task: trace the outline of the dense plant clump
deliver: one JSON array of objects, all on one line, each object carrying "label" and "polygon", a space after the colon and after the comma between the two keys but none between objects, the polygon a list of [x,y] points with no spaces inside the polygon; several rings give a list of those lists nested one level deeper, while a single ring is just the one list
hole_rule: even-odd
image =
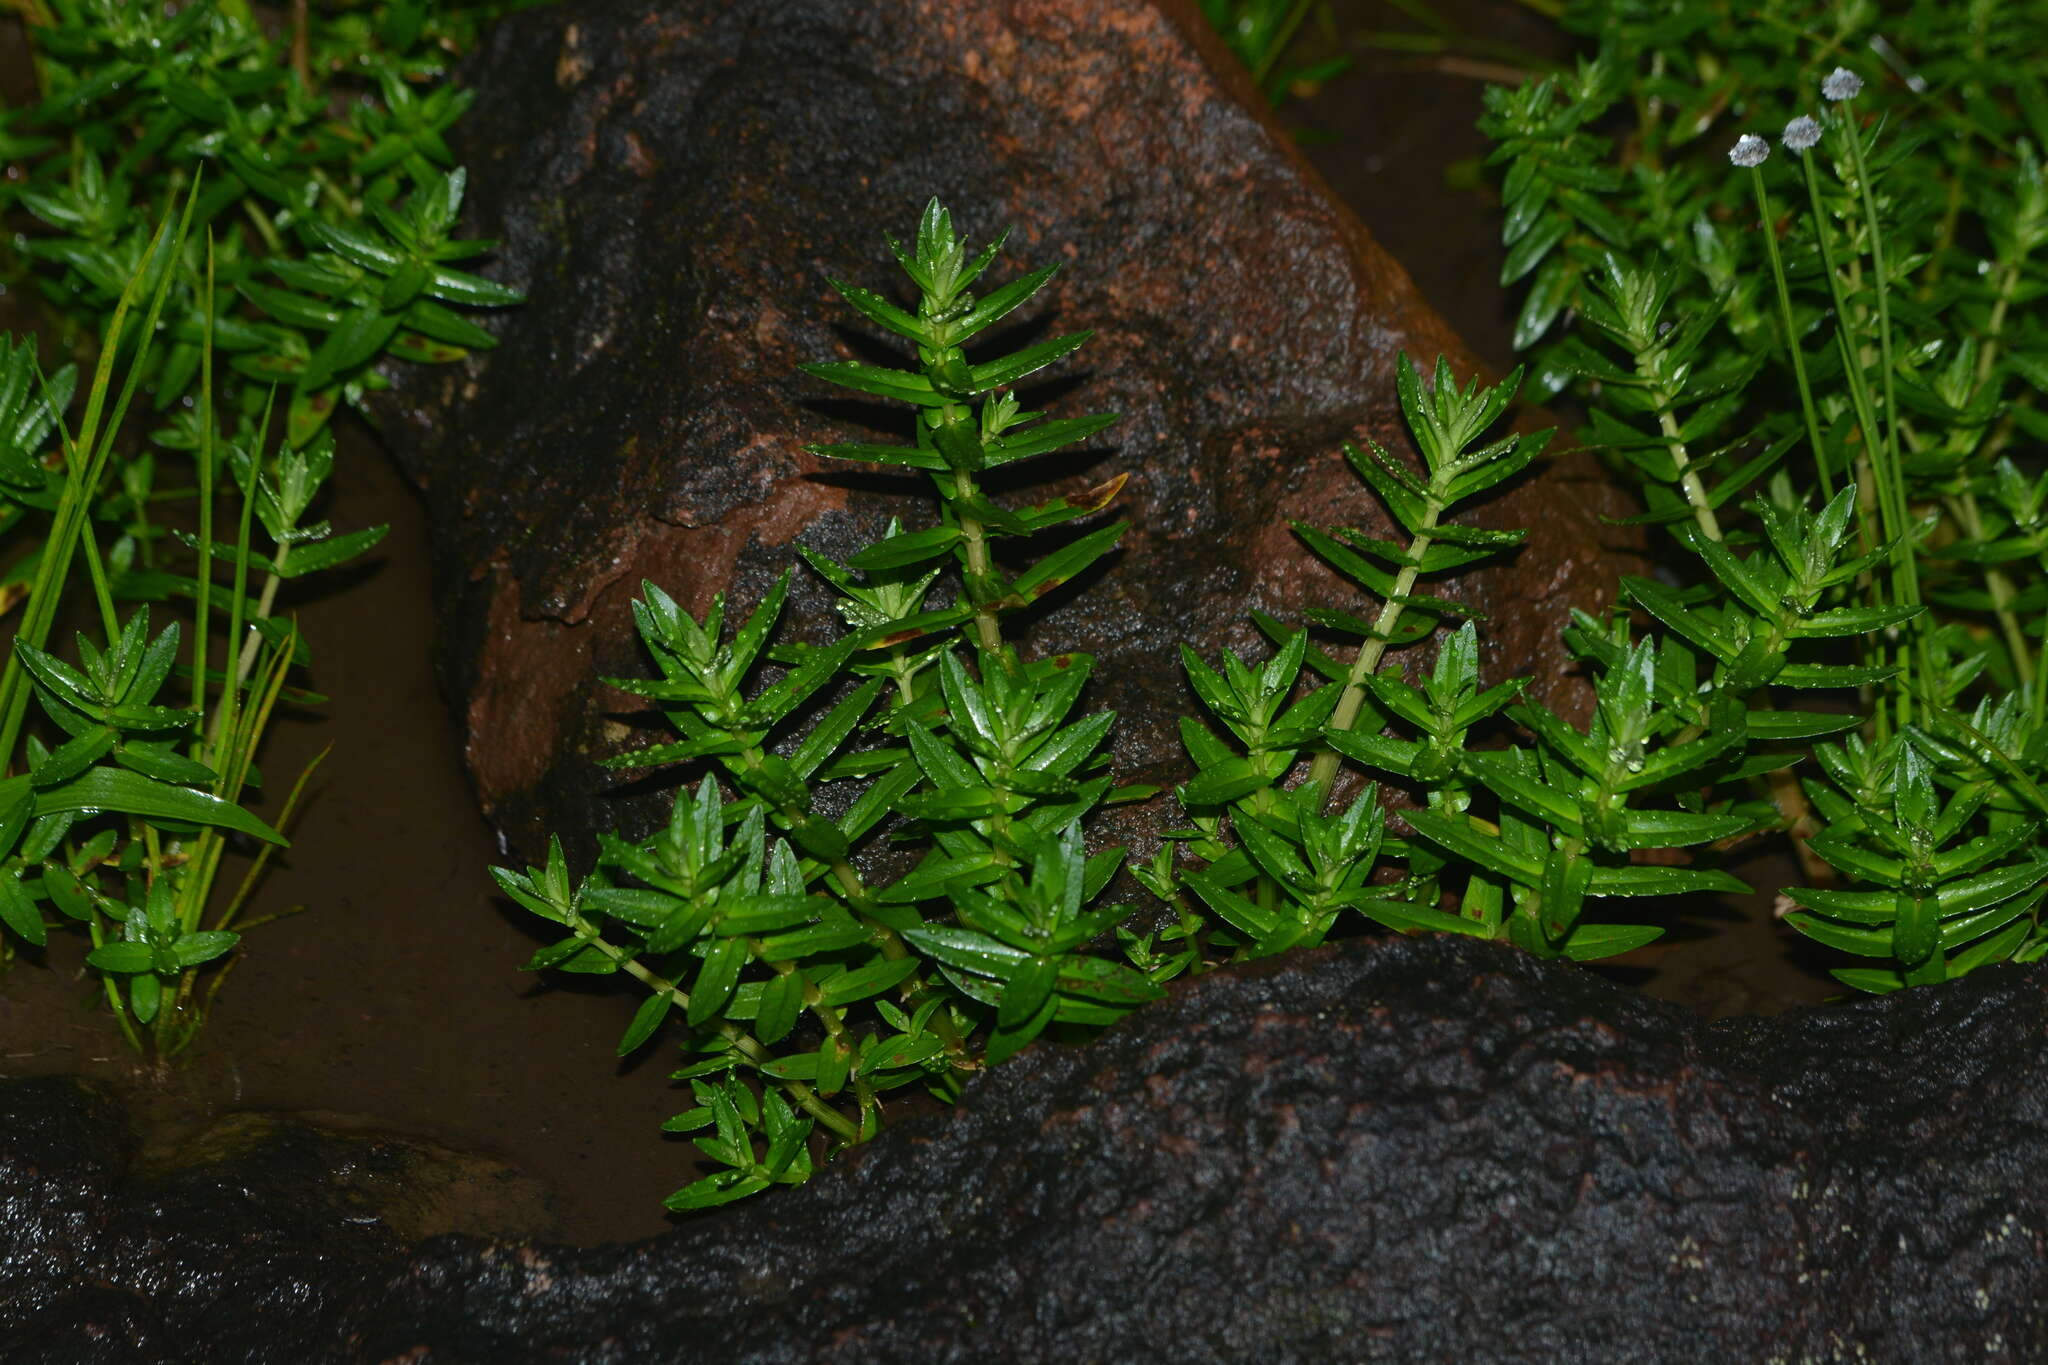
[{"label": "dense plant clump", "polygon": [[[372,367],[387,355],[428,364],[452,361],[494,340],[459,308],[516,303],[516,292],[450,265],[487,252],[492,244],[453,236],[465,180],[443,137],[471,99],[441,78],[482,21],[508,4],[398,0],[293,8],[290,30],[273,34],[243,0],[168,6],[135,0],[48,0],[29,25],[42,101],[8,113],[0,137],[23,173],[0,183],[0,208],[28,216],[7,274],[36,281],[70,334],[89,348],[144,259],[155,217],[189,190],[196,195],[180,264],[166,295],[143,382],[156,412],[173,414],[165,442],[188,451],[204,338],[228,361],[224,387],[233,437],[246,444],[273,388],[279,390],[288,445],[305,446],[339,407],[383,383]],[[217,289],[207,301],[200,264],[211,236]]]},{"label": "dense plant clump", "polygon": [[[40,289],[62,342],[94,367],[81,395],[75,364],[45,372],[32,340],[0,339],[0,609],[19,612],[0,687],[0,807],[0,959],[69,928],[91,938],[86,961],[127,1039],[162,1059],[191,1042],[222,973],[203,992],[199,968],[225,962],[238,944],[248,894],[282,835],[249,809],[266,788],[254,758],[275,708],[321,700],[286,680],[312,656],[277,602],[283,584],[353,560],[379,543],[386,527],[338,531],[315,510],[333,469],[332,412],[381,382],[371,367],[385,357],[446,362],[492,340],[458,309],[516,302],[516,293],[450,265],[490,249],[452,235],[464,185],[441,135],[468,101],[436,80],[485,9],[408,1],[294,10],[288,30],[275,35],[239,0],[168,6],[135,0],[51,0],[26,12],[42,98],[0,122],[12,174],[0,186],[0,204],[16,227],[4,275]],[[68,606],[97,616],[101,642],[80,633],[70,662],[51,647],[55,623]],[[215,896],[217,878],[236,840],[250,863],[233,896]],[[145,440],[127,420],[139,395],[159,417]],[[190,622],[149,630],[172,602],[190,604]],[[287,822],[310,767],[270,817]]]},{"label": "dense plant clump", "polygon": [[[1680,8],[1574,5],[1565,22],[1599,42],[1574,72],[1491,93],[1485,128],[1497,143],[1510,251],[1502,282],[1523,288],[1516,344],[1531,350],[1539,393],[1567,395],[1589,413],[1586,437],[1643,486],[1649,515],[1682,553],[1670,580],[1626,579],[1616,619],[1580,622],[1572,638],[1604,667],[1625,613],[1650,620],[1658,636],[1657,693],[1674,712],[1673,744],[1733,733],[1725,759],[1770,782],[1772,808],[1745,806],[1730,773],[1688,797],[1702,809],[1751,810],[1804,845],[1811,885],[1787,888],[1787,921],[1804,935],[1872,963],[1835,972],[1846,984],[1878,992],[2048,952],[2038,907],[2043,891],[2044,638],[2048,331],[2041,318],[2048,212],[2040,149],[2048,139],[2048,90],[2032,57],[2048,42],[2048,14],[2037,7],[1919,4],[1881,18],[1871,6],[1781,5],[1752,23],[1705,2]],[[1789,709],[1818,690],[1819,710]]]},{"label": "dense plant clump", "polygon": [[[974,295],[1002,240],[973,253],[935,202],[897,259],[919,293],[914,309],[850,283],[834,286],[868,321],[916,346],[916,370],[843,361],[806,367],[815,377],[915,408],[913,444],[824,444],[818,455],[926,471],[939,505],[936,525],[891,532],[842,564],[805,550],[811,568],[840,592],[847,629],[830,645],[770,647],[788,576],[737,625],[719,597],[700,622],[649,583],[634,612],[660,678],[612,682],[660,707],[678,738],[615,759],[621,767],[709,763],[716,769],[676,801],[668,828],[637,844],[604,834],[596,870],[573,879],[557,842],[543,868],[493,870],[508,896],[569,932],[529,965],[636,977],[650,992],[619,1045],[626,1054],[679,1014],[698,1060],[683,1069],[699,1103],[671,1123],[725,1168],[679,1191],[671,1207],[705,1207],[808,1175],[815,1128],[846,1144],[875,1132],[883,1093],[916,1082],[949,1099],[964,1074],[1006,1057],[1048,1029],[1099,1028],[1157,995],[1170,978],[1322,941],[1349,912],[1401,928],[1450,927],[1580,959],[1624,950],[1658,932],[1580,917],[1587,898],[1741,885],[1712,869],[1632,867],[1627,848],[1719,836],[1749,821],[1662,808],[1596,762],[1582,799],[1600,812],[1550,854],[1535,820],[1480,823],[1465,815],[1471,785],[1520,792],[1551,754],[1501,755],[1463,781],[1464,735],[1515,700],[1520,683],[1479,690],[1473,626],[1452,633],[1429,683],[1412,689],[1381,661],[1464,609],[1417,584],[1518,544],[1522,535],[1463,526],[1453,511],[1530,465],[1544,437],[1490,437],[1515,386],[1458,385],[1440,365],[1432,389],[1403,362],[1399,398],[1424,460],[1420,476],[1385,449],[1349,452],[1405,533],[1399,542],[1298,525],[1306,544],[1381,600],[1374,618],[1319,611],[1316,628],[1364,642],[1341,664],[1298,629],[1265,620],[1278,648],[1264,663],[1183,657],[1206,717],[1182,724],[1197,775],[1177,793],[1190,825],[1132,873],[1171,908],[1148,933],[1126,926],[1137,907],[1099,902],[1126,853],[1086,847],[1086,817],[1102,804],[1156,794],[1115,784],[1101,750],[1114,718],[1075,712],[1093,661],[1081,654],[1032,659],[1008,633],[1018,612],[1078,578],[1118,543],[1121,521],[1075,535],[1016,573],[1001,569],[990,546],[1103,512],[1123,486],[1120,476],[1081,496],[1015,508],[988,498],[982,473],[1088,440],[1113,419],[1023,413],[1007,387],[1068,355],[1087,339],[1075,333],[977,363],[963,347],[1035,294],[1054,273],[1047,267]],[[1334,800],[1339,748],[1435,792],[1412,840],[1390,838],[1375,789]],[[1646,697],[1619,685],[1588,739],[1537,707],[1521,707],[1565,758],[1632,743]],[[919,853],[908,872],[881,876],[892,843]],[[1397,716],[1414,739],[1378,735]]]},{"label": "dense plant clump", "polygon": [[[1187,824],[1129,871],[1160,902],[1135,930],[1135,907],[1097,904],[1124,852],[1086,847],[1087,814],[1105,801],[1143,797],[1099,770],[1109,716],[1074,717],[1088,659],[1031,659],[1008,634],[1013,613],[1112,549],[1122,524],[1099,527],[1010,579],[987,547],[1108,506],[1116,481],[1077,501],[1004,508],[982,494],[980,471],[1088,438],[1109,420],[1020,414],[1004,387],[1078,347],[1080,335],[975,364],[962,345],[1041,287],[1049,268],[973,296],[997,249],[970,254],[936,203],[899,261],[920,292],[914,310],[852,284],[835,287],[869,322],[916,345],[915,371],[848,362],[808,367],[814,376],[915,407],[915,444],[817,446],[820,455],[927,470],[940,505],[936,525],[891,533],[844,564],[804,555],[843,595],[848,630],[829,646],[770,646],[787,579],[726,639],[722,598],[700,623],[650,584],[635,611],[662,678],[617,684],[660,705],[680,738],[622,761],[713,764],[662,834],[636,845],[606,836],[598,869],[577,882],[555,846],[546,868],[494,872],[515,900],[570,930],[531,965],[632,974],[652,989],[619,1050],[641,1047],[671,1011],[685,1018],[697,1106],[671,1123],[724,1169],[679,1191],[671,1207],[700,1208],[809,1175],[817,1129],[842,1146],[875,1131],[881,1092],[920,1081],[940,1095],[1051,1027],[1084,1031],[1139,1006],[1172,977],[1321,941],[1345,923],[1500,937],[1538,954],[1594,959],[1650,942],[1661,928],[1609,917],[1606,900],[1746,889],[1714,860],[1745,839],[1789,836],[1810,874],[1781,901],[1794,929],[1868,963],[1835,972],[1847,986],[1882,992],[2047,953],[2043,701],[2048,340],[2036,315],[2048,214],[2038,148],[2048,136],[2048,97],[2021,57],[2048,36],[1979,5],[1961,30],[1917,17],[1872,45],[1906,110],[1886,119],[1869,76],[1839,63],[1869,16],[1831,10],[1812,49],[1754,35],[1722,54],[1667,12],[1584,5],[1568,21],[1601,37],[1596,59],[1488,98],[1511,246],[1503,283],[1525,287],[1516,344],[1533,351],[1533,391],[1583,405],[1586,441],[1632,476],[1681,561],[1653,577],[1624,577],[1617,606],[1566,631],[1596,697],[1584,729],[1522,695],[1529,679],[1482,679],[1472,615],[1422,582],[1514,548],[1521,535],[1464,526],[1456,509],[1528,467],[1545,438],[1491,434],[1518,391],[1399,367],[1399,398],[1420,463],[1378,448],[1346,452],[1389,511],[1397,538],[1296,524],[1304,545],[1371,596],[1369,610],[1312,610],[1302,626],[1259,618],[1274,647],[1265,660],[1182,658],[1198,711],[1181,724],[1194,775],[1174,793]],[[1373,787],[1334,799],[1347,761],[1411,796],[1398,838]],[[1397,652],[1435,639],[1433,664],[1405,670]],[[919,852],[910,871],[886,880],[890,844]],[[1778,124],[1785,158],[1747,128]]]},{"label": "dense plant clump", "polygon": [[[1067,335],[973,364],[962,346],[1034,295],[1055,272],[1046,266],[978,296],[969,291],[996,260],[1000,240],[973,254],[935,202],[897,259],[919,292],[914,311],[851,283],[834,286],[866,318],[917,346],[914,371],[847,362],[807,367],[818,378],[915,407],[915,443],[818,446],[824,456],[928,471],[941,509],[937,525],[892,533],[843,564],[806,552],[811,568],[839,591],[848,630],[828,646],[768,648],[789,577],[728,634],[722,596],[700,623],[649,583],[634,613],[662,678],[615,684],[658,704],[680,738],[614,760],[635,768],[712,759],[738,798],[726,801],[711,776],[677,802],[668,828],[638,845],[604,835],[598,870],[572,883],[557,842],[544,869],[493,871],[509,896],[570,931],[529,966],[632,974],[651,991],[619,1046],[623,1056],[675,1012],[703,1059],[685,1068],[699,1104],[670,1123],[671,1131],[713,1130],[698,1147],[728,1168],[686,1187],[669,1202],[678,1209],[719,1203],[810,1173],[807,1137],[819,1125],[843,1144],[873,1135],[883,1093],[918,1081],[949,1098],[964,1073],[1010,1054],[1053,1024],[1099,1025],[1160,994],[1160,976],[1090,946],[1132,909],[1096,903],[1121,861],[1121,850],[1085,851],[1081,823],[1099,804],[1153,794],[1114,786],[1100,749],[1114,718],[1075,713],[1092,661],[1082,654],[1031,659],[1004,635],[1009,616],[1079,576],[1116,545],[1125,524],[1112,523],[1065,542],[1012,576],[990,549],[1099,512],[1117,496],[1121,476],[1080,497],[1006,508],[983,492],[982,473],[1091,438],[1113,419],[1022,412],[1007,387],[1074,352],[1087,334]],[[909,834],[925,847],[917,866],[885,883],[862,871],[862,849]],[[947,606],[927,601],[946,561],[956,567],[958,592]],[[804,703],[844,679],[843,697],[814,717]],[[835,784],[853,792],[830,819],[820,795]]]}]

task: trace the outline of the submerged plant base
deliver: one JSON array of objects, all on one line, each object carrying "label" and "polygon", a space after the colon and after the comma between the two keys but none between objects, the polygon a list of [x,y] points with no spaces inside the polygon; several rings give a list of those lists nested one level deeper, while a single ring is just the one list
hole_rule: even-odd
[{"label": "submerged plant base", "polygon": [[506,1158],[554,1190],[558,1236],[584,1242],[648,1235],[667,1226],[657,1200],[675,1181],[689,1149],[656,1131],[676,1107],[656,1065],[620,1072],[609,1063],[621,1003],[612,991],[536,990],[516,969],[536,945],[474,876],[497,852],[458,766],[455,727],[434,684],[427,533],[417,500],[387,459],[357,431],[342,450],[350,478],[336,487],[335,518],[393,524],[391,535],[351,589],[290,606],[321,644],[312,683],[334,700],[318,714],[283,717],[265,763],[288,775],[330,743],[335,751],[308,795],[308,816],[292,847],[277,858],[253,914],[304,904],[307,911],[261,927],[224,990],[207,1028],[161,1083],[149,1077],[108,1019],[95,982],[79,976],[83,946],[61,938],[44,953],[21,952],[0,982],[0,1077],[81,1074],[119,1093],[140,1128],[191,1130],[235,1111],[334,1111],[372,1116],[378,1126]]},{"label": "submerged plant base", "polygon": [[[958,1114],[908,1121],[799,1188],[645,1243],[577,1251],[452,1237],[421,1246],[299,1206],[254,1204],[236,1242],[193,1181],[148,1191],[122,1179],[119,1132],[49,1085],[1,1087],[0,1264],[36,1251],[38,1280],[0,1307],[0,1337],[76,1361],[298,1359],[669,1360],[1423,1359],[1662,1361],[1927,1357],[1934,1342],[1968,1355],[2030,1359],[2048,1348],[2048,981],[2040,968],[1994,967],[1957,982],[1835,1009],[1710,1024],[1574,969],[1468,939],[1418,938],[1341,945],[1200,978],[1083,1049],[1038,1048],[971,1083]],[[167,1243],[147,1233],[165,1210],[193,1220],[194,1234]],[[287,1282],[293,1311],[266,1312]]]}]

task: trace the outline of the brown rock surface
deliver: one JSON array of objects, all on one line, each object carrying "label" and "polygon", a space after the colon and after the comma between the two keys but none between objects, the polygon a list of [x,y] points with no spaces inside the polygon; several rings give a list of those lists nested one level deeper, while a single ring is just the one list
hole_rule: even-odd
[{"label": "brown rock surface", "polygon": [[[1191,3],[1123,0],[685,0],[552,6],[502,23],[470,68],[479,101],[463,125],[477,230],[503,240],[495,274],[528,290],[532,302],[501,320],[503,346],[460,369],[408,372],[382,409],[387,433],[437,519],[446,680],[466,712],[469,766],[486,809],[510,846],[531,854],[549,827],[579,831],[631,822],[595,758],[624,747],[629,701],[596,679],[646,673],[627,608],[644,577],[700,612],[721,587],[748,605],[804,542],[841,558],[876,536],[891,514],[930,524],[920,482],[827,467],[800,450],[806,441],[902,438],[904,414],[847,400],[795,370],[802,361],[877,356],[878,340],[830,293],[824,275],[897,292],[881,233],[902,233],[934,193],[976,239],[1012,227],[1004,271],[1057,259],[1068,265],[1002,339],[1094,329],[1081,358],[1029,381],[1025,404],[1063,415],[1115,410],[1123,420],[1089,449],[1033,474],[1062,492],[1129,471],[1118,513],[1135,522],[1118,557],[1032,624],[1031,648],[1096,653],[1095,703],[1116,709],[1119,774],[1168,781],[1183,770],[1173,721],[1189,704],[1171,646],[1259,648],[1251,609],[1297,620],[1303,605],[1353,606],[1360,595],[1313,561],[1286,526],[1288,517],[1385,530],[1384,514],[1338,453],[1346,437],[1401,444],[1392,375],[1398,352],[1476,363],[1263,114]],[[1554,677],[1566,666],[1555,632],[1570,605],[1594,606],[1604,588],[1598,514],[1623,510],[1586,463],[1567,460],[1500,496],[1478,519],[1533,529],[1521,555],[1458,586],[1487,611],[1490,667]],[[791,597],[799,637],[824,619],[823,590],[806,576]]]}]

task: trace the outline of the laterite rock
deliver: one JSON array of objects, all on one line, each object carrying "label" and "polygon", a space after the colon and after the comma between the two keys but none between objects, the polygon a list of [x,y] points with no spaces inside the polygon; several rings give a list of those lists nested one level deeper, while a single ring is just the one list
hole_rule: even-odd
[{"label": "laterite rock", "polygon": [[[1093,703],[1117,710],[1116,767],[1124,781],[1173,781],[1186,773],[1174,722],[1190,704],[1173,647],[1260,649],[1253,609],[1297,621],[1305,604],[1363,610],[1363,596],[1313,560],[1288,527],[1289,517],[1387,532],[1380,505],[1339,455],[1343,440],[1369,437],[1403,448],[1392,377],[1398,352],[1475,372],[1477,363],[1270,121],[1191,3],[1114,0],[696,0],[659,4],[607,2],[543,7],[500,24],[468,67],[478,102],[460,126],[476,231],[503,241],[492,274],[528,291],[531,302],[490,321],[504,344],[459,368],[402,367],[380,409],[386,435],[427,498],[437,531],[445,679],[466,721],[468,765],[486,811],[514,851],[537,860],[549,828],[576,837],[656,818],[661,800],[632,805],[597,759],[632,746],[635,703],[597,679],[647,673],[627,604],[648,578],[700,613],[719,589],[750,605],[805,543],[840,559],[879,536],[891,514],[919,527],[933,517],[924,479],[810,458],[805,442],[907,438],[906,416],[797,373],[805,360],[901,359],[830,291],[825,276],[898,292],[882,233],[904,234],[933,194],[977,240],[1012,229],[1001,273],[1065,261],[1051,288],[1000,328],[1009,341],[1091,328],[1081,356],[1028,381],[1023,401],[1061,416],[1114,410],[1123,420],[1085,450],[1021,469],[1066,496],[1129,473],[1113,515],[1135,522],[1117,557],[1034,612],[1027,647],[1097,655]],[[1608,581],[1599,516],[1628,510],[1585,461],[1566,458],[1483,508],[1482,522],[1532,529],[1520,556],[1456,586],[1486,612],[1490,668],[1557,679],[1569,668],[1556,636],[1570,606],[1596,607]],[[818,638],[830,618],[825,588],[800,567],[789,638]]]}]

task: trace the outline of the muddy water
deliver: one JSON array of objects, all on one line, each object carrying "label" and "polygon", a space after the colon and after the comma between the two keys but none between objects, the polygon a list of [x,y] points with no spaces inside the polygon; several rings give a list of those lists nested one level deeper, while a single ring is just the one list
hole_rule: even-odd
[{"label": "muddy water", "polygon": [[[673,1054],[652,1050],[634,1067],[619,1068],[612,1048],[631,1008],[606,990],[547,987],[517,969],[537,943],[501,904],[483,870],[497,854],[459,771],[457,738],[427,658],[432,635],[424,516],[401,477],[370,441],[357,439],[339,463],[331,517],[341,529],[388,521],[393,529],[360,581],[300,605],[300,623],[316,649],[311,683],[333,698],[321,715],[287,718],[262,761],[280,788],[326,745],[334,748],[316,775],[290,851],[256,897],[255,915],[304,904],[307,912],[255,928],[189,1064],[153,1095],[157,1118],[185,1122],[224,1108],[335,1110],[372,1116],[391,1127],[506,1156],[555,1185],[561,1235],[581,1242],[648,1234],[666,1226],[658,1201],[680,1182],[684,1150],[656,1130],[678,1105],[663,1077]],[[77,953],[53,951],[46,971],[25,958],[0,985],[0,1071],[75,1071],[117,1079],[130,1069],[121,1042],[75,976]]]},{"label": "muddy water", "polygon": [[[658,1200],[686,1177],[689,1147],[656,1131],[684,1103],[663,1077],[676,1054],[660,1042],[629,1067],[616,1064],[612,1048],[634,1002],[601,982],[541,985],[517,968],[538,941],[495,894],[483,871],[497,854],[459,771],[459,736],[433,682],[426,527],[413,495],[369,440],[357,436],[340,465],[331,516],[341,529],[389,521],[392,534],[351,584],[295,604],[317,654],[310,684],[334,698],[321,714],[286,718],[263,760],[279,794],[302,764],[330,744],[291,848],[256,898],[254,915],[305,903],[308,911],[256,929],[191,1060],[167,1084],[139,1084],[135,1094],[152,1122],[188,1124],[225,1109],[315,1109],[367,1115],[386,1126],[505,1156],[553,1185],[560,1236],[582,1242],[642,1236],[667,1227]],[[1290,112],[1337,135],[1313,154],[1325,174],[1485,357],[1499,365],[1509,361],[1493,217],[1467,193],[1444,187],[1443,164],[1479,152],[1477,80],[1368,57],[1361,72]],[[1829,983],[1791,957],[1762,895],[1744,903],[1700,902],[1669,938],[1614,971],[1647,990],[1714,1014],[1783,1008],[1829,995]],[[77,945],[65,943],[43,958],[26,954],[0,984],[0,1075],[71,1072],[134,1082],[133,1066],[79,973]],[[1395,22],[1361,7],[1345,7],[1358,28]],[[1748,870],[1765,886],[1783,872],[1766,864]]]}]

